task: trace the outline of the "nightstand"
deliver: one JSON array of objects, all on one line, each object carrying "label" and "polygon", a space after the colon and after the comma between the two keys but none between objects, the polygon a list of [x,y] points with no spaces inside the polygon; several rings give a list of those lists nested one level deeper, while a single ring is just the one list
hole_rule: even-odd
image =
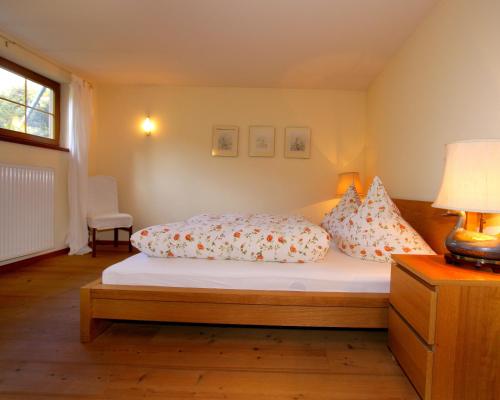
[{"label": "nightstand", "polygon": [[474,399],[500,399],[500,275],[492,273],[457,267],[446,264],[442,256],[394,255],[391,273],[391,285],[389,315],[389,347],[400,365],[414,386],[419,395],[424,399]]}]

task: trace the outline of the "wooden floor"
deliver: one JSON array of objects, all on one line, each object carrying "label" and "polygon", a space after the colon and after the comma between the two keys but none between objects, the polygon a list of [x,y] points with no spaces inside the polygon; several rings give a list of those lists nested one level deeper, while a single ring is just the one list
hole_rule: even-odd
[{"label": "wooden floor", "polygon": [[32,265],[0,274],[0,399],[228,399],[417,399],[416,394],[386,348],[386,331],[308,329],[278,329],[117,322],[91,344],[83,345],[79,343],[79,286],[98,277],[103,268],[127,256],[124,251],[99,251],[96,259],[86,256],[60,256],[44,260]]}]

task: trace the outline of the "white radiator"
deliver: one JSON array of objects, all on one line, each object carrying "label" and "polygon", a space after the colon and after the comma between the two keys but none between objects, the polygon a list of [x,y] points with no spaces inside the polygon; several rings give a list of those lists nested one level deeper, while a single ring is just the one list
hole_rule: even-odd
[{"label": "white radiator", "polygon": [[0,164],[0,261],[6,260],[43,251],[54,247],[54,173],[53,169],[27,166]]}]

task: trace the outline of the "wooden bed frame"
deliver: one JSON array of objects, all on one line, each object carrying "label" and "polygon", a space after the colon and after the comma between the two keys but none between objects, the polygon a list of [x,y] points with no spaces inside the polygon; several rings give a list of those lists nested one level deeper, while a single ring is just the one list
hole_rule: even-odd
[{"label": "wooden bed frame", "polygon": [[[281,326],[323,327],[375,328],[387,328],[388,293],[360,293],[277,291],[178,288],[147,286],[112,285],[102,284],[100,279],[81,287],[81,342],[90,342],[115,320],[155,321],[164,322],[258,325]],[[443,211],[432,208],[429,202],[406,200],[395,200],[403,216],[424,238],[438,253],[442,253],[446,234],[450,231],[456,219],[443,217]]]}]

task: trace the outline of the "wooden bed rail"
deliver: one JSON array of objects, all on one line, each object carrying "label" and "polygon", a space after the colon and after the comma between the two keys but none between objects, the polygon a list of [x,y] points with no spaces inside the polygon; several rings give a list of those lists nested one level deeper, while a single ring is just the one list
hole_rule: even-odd
[{"label": "wooden bed rail", "polygon": [[145,286],[104,285],[98,280],[81,288],[81,342],[90,342],[108,326],[110,320],[125,320],[166,322],[282,326],[323,327],[382,328],[387,326],[388,295],[375,293],[340,293],[211,289],[176,288]]}]

